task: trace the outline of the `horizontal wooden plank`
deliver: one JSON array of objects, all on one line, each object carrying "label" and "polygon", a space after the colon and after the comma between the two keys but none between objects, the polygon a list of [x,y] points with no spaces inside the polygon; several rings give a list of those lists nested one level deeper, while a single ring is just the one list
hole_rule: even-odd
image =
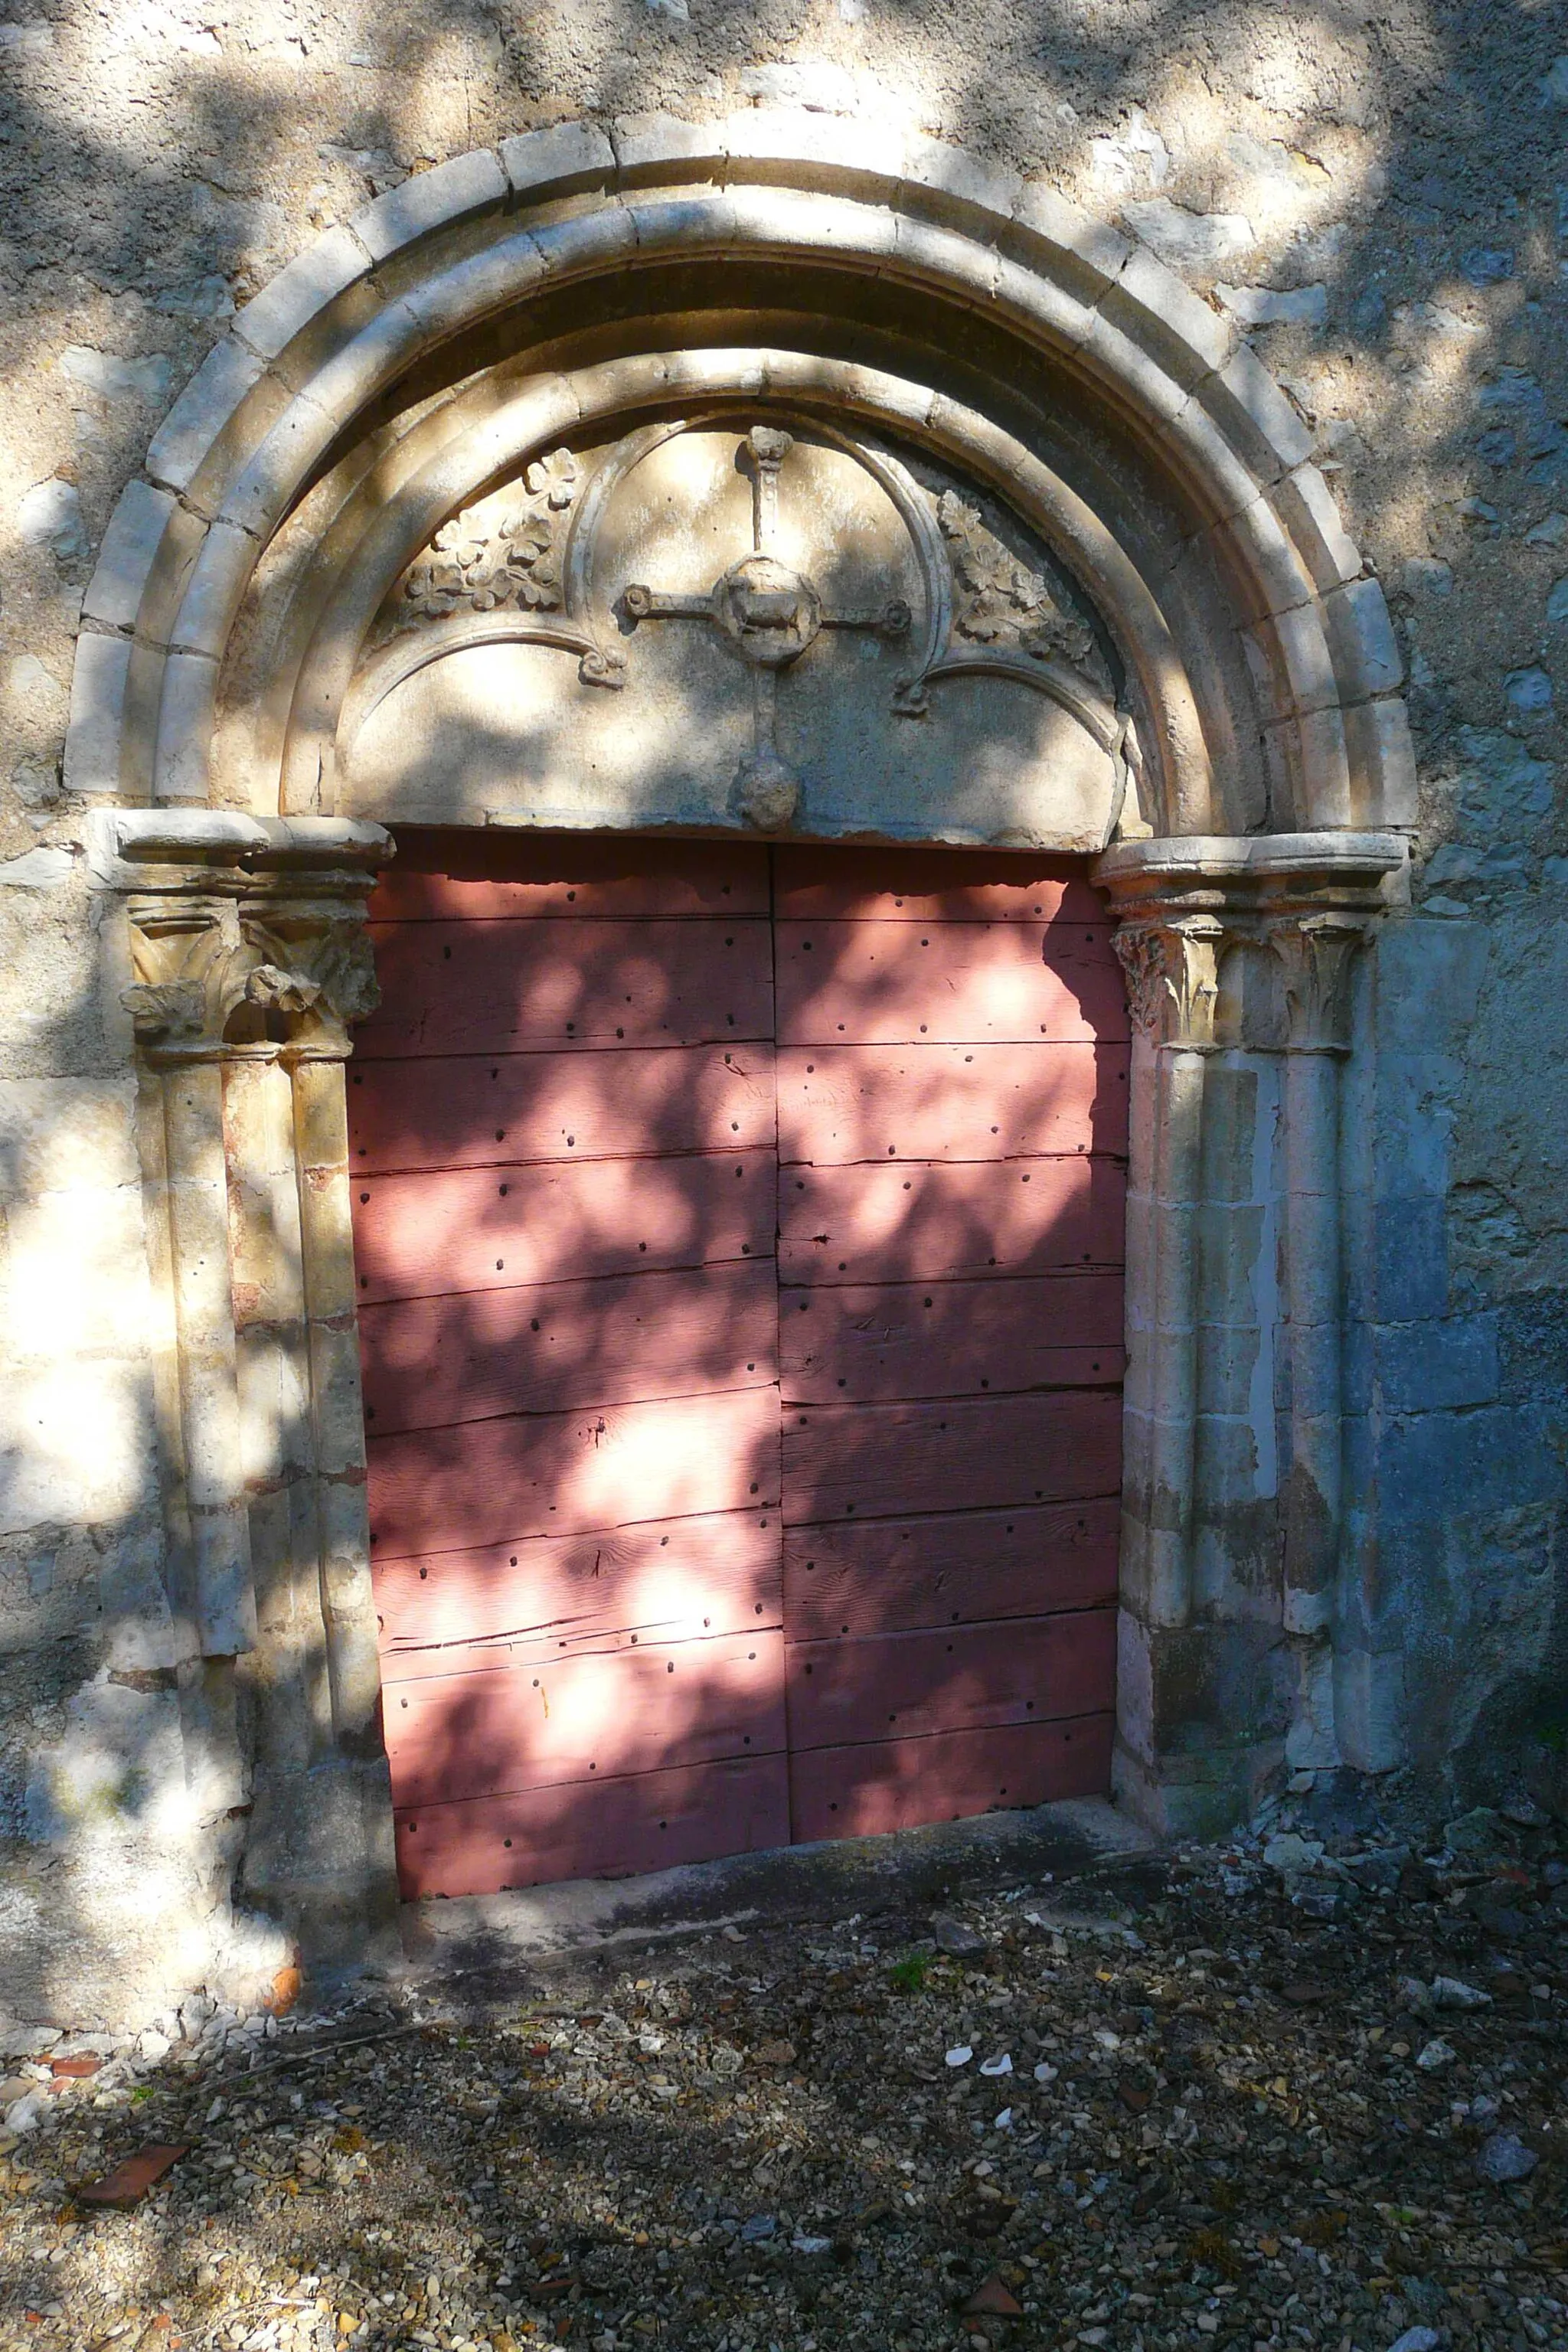
[{"label": "horizontal wooden plank", "polygon": [[1076,868],[1034,853],[969,852],[951,849],[823,848],[801,845],[773,849],[774,913],[782,919],[1021,922],[1068,921],[1093,926],[1106,922],[1106,907]]},{"label": "horizontal wooden plank", "polygon": [[464,1664],[456,1652],[503,1651],[514,1664],[547,1656],[737,1633],[781,1623],[781,1516],[774,1508],[655,1522],[584,1535],[533,1538],[512,1544],[376,1563],[374,1580],[385,1682]]},{"label": "horizontal wooden plank", "polygon": [[784,1623],[790,1642],[824,1641],[1109,1605],[1117,1595],[1120,1503],[1113,1497],[1074,1503],[787,1529],[784,1545]]},{"label": "horizontal wooden plank", "polygon": [[732,1049],[698,1048],[410,1060],[351,1069],[348,1102],[351,1163],[356,1172],[768,1148],[774,1139],[773,1051],[764,1044]]},{"label": "horizontal wooden plank", "polygon": [[378,1300],[648,1270],[773,1257],[776,1210],[775,1162],[771,1150],[745,1153],[556,1163],[376,1176],[354,1183],[353,1193],[354,1250],[362,1307]]},{"label": "horizontal wooden plank", "polygon": [[1120,1276],[1068,1273],[1045,1277],[994,1278],[922,1285],[838,1286],[782,1290],[778,1297],[781,1388],[786,1402],[952,1396],[1117,1381],[1122,1374],[1122,1285]]},{"label": "horizontal wooden plank", "polygon": [[583,1877],[620,1877],[658,1868],[694,1864],[737,1853],[766,1851],[789,1843],[787,1759],[780,1753],[654,1772],[618,1781],[575,1784],[395,1812],[399,1883],[405,1899],[477,1894]]},{"label": "horizontal wooden plank", "polygon": [[762,845],[569,834],[526,834],[398,826],[396,860],[384,875],[370,903],[376,920],[429,920],[516,916],[589,920],[769,914],[768,852]]},{"label": "horizontal wooden plank", "polygon": [[792,1832],[796,1842],[883,1834],[942,1820],[971,1818],[991,1811],[1028,1807],[1047,1801],[1109,1793],[1114,1717],[1108,1713],[1070,1721],[951,1733],[847,1748],[805,1749],[789,1759]]},{"label": "horizontal wooden plank", "polygon": [[1114,1706],[1115,1614],[1106,1610],[789,1645],[786,1657],[790,1743],[793,1748],[832,1746],[1059,1718]]},{"label": "horizontal wooden plank", "polygon": [[1118,1393],[1081,1391],[931,1403],[834,1405],[790,1409],[784,1416],[784,1512],[787,1525],[1066,1500],[1113,1495],[1120,1484],[1121,1401]]},{"label": "horizontal wooden plank", "polygon": [[534,1418],[519,1417],[371,1438],[367,1449],[371,1538],[378,1559],[488,1547],[512,1538],[605,1529],[657,1519],[771,1507],[779,1493],[779,1410],[773,1389],[750,1389],[722,1396],[626,1405]]},{"label": "horizontal wooden plank", "polygon": [[521,1412],[540,1412],[711,1392],[776,1382],[778,1315],[773,1267],[762,1261],[694,1271],[651,1273],[392,1302],[364,1308],[360,1318],[366,1426],[374,1434]]},{"label": "horizontal wooden plank", "polygon": [[584,1654],[547,1663],[489,1668],[397,1682],[387,1693],[383,1717],[395,1801],[407,1806],[629,1774],[781,1750],[785,1745],[783,1635],[775,1630]]},{"label": "horizontal wooden plank", "polygon": [[832,1164],[888,1160],[972,1161],[1078,1151],[1125,1152],[1129,1055],[1124,1044],[975,1045],[851,1045],[778,1049],[778,1138],[781,1160]]},{"label": "horizontal wooden plank", "polygon": [[990,1273],[1038,1274],[1056,1267],[1121,1265],[1125,1238],[1125,1169],[1120,1160],[1073,1156],[1019,1161],[785,1169],[779,1179],[779,1265],[784,1282],[821,1284],[963,1277]]},{"label": "horizontal wooden plank", "polygon": [[773,1037],[772,928],[765,919],[731,918],[721,920],[600,921],[566,934],[556,922],[534,919],[374,924],[370,927],[383,1002],[355,1034],[355,1055],[363,1061],[445,1054],[598,1050],[619,1044],[679,1045]]},{"label": "horizontal wooden plank", "polygon": [[775,929],[780,1044],[942,1042],[980,1043],[1126,1039],[1130,1033],[1123,979],[1104,925],[879,921],[778,923]]}]

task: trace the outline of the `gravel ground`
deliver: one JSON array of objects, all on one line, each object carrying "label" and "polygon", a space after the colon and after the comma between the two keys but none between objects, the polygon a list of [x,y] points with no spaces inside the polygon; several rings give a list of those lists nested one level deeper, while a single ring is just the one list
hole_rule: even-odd
[{"label": "gravel ground", "polygon": [[[0,2172],[0,2347],[325,2352],[325,2347],[613,2352],[647,2344],[732,2352],[991,2347],[1326,2347],[1336,2352],[1568,2346],[1568,1838],[1528,1804],[1416,1828],[1330,1782],[1285,1801],[1237,1842],[1055,1885],[955,1886],[947,1907],[723,1931],[531,1964],[525,1983],[416,1983],[334,2014],[243,2021],[197,2003],[132,2049],[5,2026],[11,2065]],[[72,2194],[144,2142],[190,2142],[189,2153],[131,2210],[90,2212]],[[51,2074],[73,2056],[104,2063],[79,2081]]]}]

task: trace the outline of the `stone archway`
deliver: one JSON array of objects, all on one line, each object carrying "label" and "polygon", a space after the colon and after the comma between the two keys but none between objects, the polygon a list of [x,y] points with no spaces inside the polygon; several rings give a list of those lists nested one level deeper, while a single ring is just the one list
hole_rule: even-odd
[{"label": "stone archway", "polygon": [[[1378,1672],[1361,1623],[1341,1407],[1339,1066],[1355,1040],[1356,950],[1402,881],[1415,786],[1390,627],[1285,399],[1232,331],[1148,257],[1036,186],[1007,183],[937,142],[879,142],[825,121],[752,112],[718,127],[656,121],[536,133],[423,174],[321,239],[245,310],[166,419],[114,518],[84,608],[67,766],[72,788],[104,800],[97,857],[147,1084],[147,1181],[162,1191],[169,1331],[162,1399],[187,1739],[223,1752],[233,1801],[253,1805],[244,1883],[313,1936],[355,1947],[390,1898],[389,1826],[367,1559],[341,1076],[350,1022],[372,1001],[362,906],[392,814],[353,747],[404,656],[375,630],[390,597],[452,520],[555,452],[729,425],[851,451],[888,497],[920,467],[992,502],[1100,646],[1099,685],[1042,644],[1009,656],[1081,773],[1076,831],[1053,809],[837,813],[829,830],[890,838],[1024,838],[1100,856],[1094,874],[1117,911],[1135,1023],[1119,1762],[1127,1800],[1163,1824],[1218,1819],[1279,1759],[1383,1762]],[[561,598],[466,611],[464,649],[525,633],[591,697],[614,656],[565,544]],[[572,822],[787,827],[804,817],[775,736],[758,719],[746,790],[681,811],[590,800]],[[529,789],[430,806],[453,823],[528,823]],[[927,628],[923,677],[952,667],[927,566],[925,594],[889,593]],[[777,606],[759,625],[803,627],[798,571],[749,585]],[[533,556],[554,562],[545,473]],[[974,638],[955,657],[976,674],[995,643]]]}]

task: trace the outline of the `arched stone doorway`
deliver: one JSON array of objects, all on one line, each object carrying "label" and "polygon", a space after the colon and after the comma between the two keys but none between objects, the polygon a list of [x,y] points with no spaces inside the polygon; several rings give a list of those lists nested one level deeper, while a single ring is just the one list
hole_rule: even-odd
[{"label": "arched stone doorway", "polygon": [[[1085,856],[1117,918],[1133,1018],[1117,1776],[1127,1800],[1162,1823],[1220,1819],[1281,1756],[1383,1761],[1378,1662],[1364,1636],[1340,1389],[1340,1066],[1355,1040],[1355,952],[1403,875],[1414,783],[1389,627],[1285,400],[1226,327],[1150,259],[1037,187],[1006,184],[935,142],[841,151],[842,126],[756,111],[715,130],[658,121],[539,133],[417,177],[325,237],[249,306],[166,420],[115,517],[84,611],[68,761],[72,785],[105,798],[98,862],[147,1084],[147,1181],[163,1192],[169,1330],[162,1391],[186,1733],[251,1819],[242,1883],[321,1940],[337,1921],[352,1946],[391,1896],[390,1830],[365,1507],[342,1071],[351,1024],[374,1002],[363,904],[393,823],[577,826],[1017,846]],[[654,572],[658,520],[679,490],[710,538],[749,511],[752,542],[704,572]],[[781,536],[793,458],[818,542]]]}]

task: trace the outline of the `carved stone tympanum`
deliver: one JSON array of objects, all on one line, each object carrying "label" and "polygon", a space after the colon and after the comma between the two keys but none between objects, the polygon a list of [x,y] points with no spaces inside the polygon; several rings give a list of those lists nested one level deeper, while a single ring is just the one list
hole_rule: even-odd
[{"label": "carved stone tympanum", "polygon": [[375,626],[338,726],[339,758],[384,814],[452,814],[454,791],[471,793],[475,814],[569,825],[670,823],[1100,849],[1113,832],[1137,764],[1132,725],[1102,630],[1057,559],[986,498],[920,459],[798,417],[713,415],[640,426],[609,446],[531,457],[517,478],[453,513],[405,567]]}]

